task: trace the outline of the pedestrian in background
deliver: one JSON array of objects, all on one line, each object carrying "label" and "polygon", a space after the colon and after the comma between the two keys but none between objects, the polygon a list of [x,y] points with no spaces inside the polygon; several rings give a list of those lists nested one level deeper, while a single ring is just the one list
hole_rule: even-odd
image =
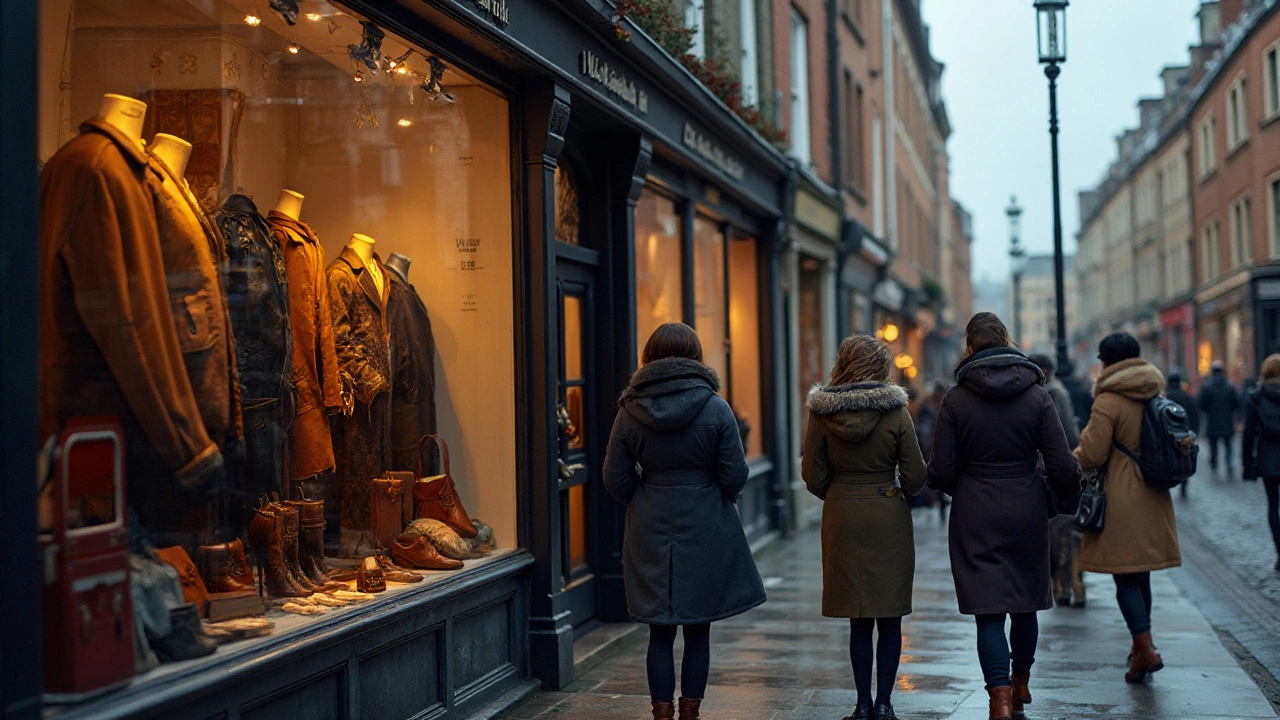
[{"label": "pedestrian in background", "polygon": [[1106,499],[1105,523],[1102,532],[1085,534],[1082,550],[1082,563],[1084,571],[1113,574],[1117,600],[1133,640],[1125,681],[1139,682],[1164,666],[1152,643],[1150,572],[1181,565],[1173,503],[1169,491],[1146,484],[1137,463],[1121,452],[1111,452],[1116,443],[1136,452],[1140,446],[1144,404],[1164,391],[1165,379],[1157,368],[1141,358],[1138,340],[1127,333],[1114,333],[1100,341],[1098,356],[1104,367],[1094,386],[1095,399],[1091,419],[1084,431],[1076,455],[1084,469],[1105,467],[1103,486]]},{"label": "pedestrian in background", "polygon": [[[1084,607],[1087,599],[1080,561],[1080,554],[1083,535],[1074,525],[1074,515],[1058,515],[1050,519],[1050,571],[1055,602],[1061,606]],[[1079,444],[1080,437],[1069,394],[1061,381],[1054,375],[1055,363],[1047,354],[1037,354],[1029,357],[1044,373],[1047,379],[1046,388],[1058,412],[1070,447],[1074,450]]]},{"label": "pedestrian in background", "polygon": [[[1056,408],[1044,387],[1045,373],[1014,347],[1003,323],[991,312],[975,314],[966,327],[966,356],[955,372],[956,384],[943,399],[927,475],[929,484],[953,496],[949,534],[951,566],[960,612],[976,617],[978,653],[989,698],[990,720],[1006,720],[1030,702],[1029,679],[1039,633],[1036,612],[1053,607],[1049,568],[1048,515],[1049,485],[1060,498],[1079,494],[1080,468],[1072,455]],[[1043,458],[1045,477],[1037,470],[1037,455]],[[1005,635],[1005,615],[1010,616],[1009,636]]]},{"label": "pedestrian in background", "polygon": [[[824,501],[821,531],[823,568],[823,616],[850,618],[850,655],[857,693],[854,713],[844,720],[897,720],[890,699],[895,682],[902,648],[901,618],[910,613],[915,562],[912,516],[904,494],[916,495],[924,486],[924,462],[907,405],[907,392],[892,383],[893,357],[889,349],[873,337],[855,334],[842,342],[828,387],[816,386],[808,393],[807,406],[810,415],[803,448],[802,476],[810,492]],[[877,667],[876,695],[871,696],[872,631],[879,630],[874,656]]]},{"label": "pedestrian in background", "polygon": [[[931,458],[934,432],[942,399],[948,389],[944,381],[935,381],[930,394],[921,402],[917,411],[913,416],[916,436],[921,448],[922,454],[926,462]],[[945,524],[947,509],[950,501],[947,495],[927,486],[917,497],[918,502],[913,503],[913,507],[937,507],[940,523]]]},{"label": "pedestrian in background", "polygon": [[1061,380],[1071,399],[1073,413],[1077,422],[1077,429],[1082,431],[1089,419],[1093,399],[1091,393],[1076,375],[1074,366],[1069,359],[1062,369]]},{"label": "pedestrian in background", "polygon": [[1213,361],[1211,365],[1211,377],[1202,387],[1199,394],[1199,405],[1204,414],[1206,423],[1205,431],[1210,447],[1210,467],[1216,476],[1219,456],[1219,445],[1223,445],[1225,456],[1225,469],[1229,478],[1233,474],[1232,451],[1231,445],[1235,432],[1238,411],[1240,410],[1240,399],[1238,393],[1228,382],[1225,373],[1225,367],[1222,361]]},{"label": "pedestrian in background", "polygon": [[622,559],[624,586],[629,614],[651,627],[646,665],[654,720],[669,720],[674,717],[675,668],[673,650],[677,629],[682,626],[684,641],[679,708],[680,720],[697,719],[710,671],[710,622],[739,614],[766,602],[765,592],[734,504],[749,474],[736,420],[728,404],[717,393],[721,385],[715,372],[704,364],[701,343],[692,327],[679,323],[667,323],[656,329],[643,348],[642,365],[623,392],[604,461],[603,481],[607,490],[627,507]]},{"label": "pedestrian in background", "polygon": [[1255,482],[1261,476],[1267,499],[1267,517],[1277,554],[1275,570],[1280,573],[1280,353],[1267,356],[1262,366],[1262,382],[1246,395],[1244,432],[1242,439],[1242,457],[1243,479]]},{"label": "pedestrian in background", "polygon": [[[1201,432],[1201,415],[1198,402],[1185,390],[1180,372],[1170,372],[1167,376],[1166,397],[1172,401],[1178,403],[1187,413],[1189,428],[1199,436]],[[1187,495],[1187,488],[1190,478],[1180,484],[1180,494],[1184,499]]]}]

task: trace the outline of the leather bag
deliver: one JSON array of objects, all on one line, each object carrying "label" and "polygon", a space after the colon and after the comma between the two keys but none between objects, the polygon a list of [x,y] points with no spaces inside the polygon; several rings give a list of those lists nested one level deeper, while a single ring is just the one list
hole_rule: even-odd
[{"label": "leather bag", "polygon": [[1103,482],[1105,474],[1105,463],[1103,466],[1087,471],[1083,488],[1074,520],[1075,527],[1084,532],[1102,532],[1105,524],[1106,498],[1103,488]]},{"label": "leather bag", "polygon": [[414,473],[390,471],[380,477],[372,479],[371,496],[371,530],[383,549],[390,549],[394,547],[396,538],[403,531],[407,504],[406,495],[414,480]]},{"label": "leather bag", "polygon": [[174,546],[156,550],[155,554],[161,560],[172,566],[177,570],[182,589],[185,603],[194,603],[197,609],[203,609],[208,596],[208,591],[194,563],[182,546]]}]

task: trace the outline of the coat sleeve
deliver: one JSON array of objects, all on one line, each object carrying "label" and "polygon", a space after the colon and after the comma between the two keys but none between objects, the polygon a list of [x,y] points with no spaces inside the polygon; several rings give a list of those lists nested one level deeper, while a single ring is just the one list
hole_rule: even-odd
[{"label": "coat sleeve", "polygon": [[51,221],[65,223],[60,256],[67,267],[79,316],[98,347],[149,442],[167,467],[181,480],[197,476],[212,464],[221,464],[219,449],[207,433],[187,374],[174,322],[159,245],[154,234],[139,232],[133,218],[128,217],[128,199],[116,198],[107,179],[99,172],[85,178],[81,203],[72,216]]},{"label": "coat sleeve", "polygon": [[338,267],[330,267],[327,276],[334,344],[339,367],[353,378],[356,399],[366,404],[370,403],[380,394],[389,389],[387,381],[368,361],[362,350],[353,340],[355,329],[352,325],[352,308],[360,291],[350,274]]},{"label": "coat sleeve", "polygon": [[1258,476],[1255,456],[1258,436],[1257,403],[1257,395],[1255,391],[1246,396],[1244,416],[1244,429],[1241,448],[1243,476],[1244,479],[1256,480]]},{"label": "coat sleeve", "polygon": [[623,504],[629,504],[639,482],[639,474],[636,468],[636,457],[633,449],[628,442],[626,427],[625,410],[620,408],[618,412],[610,435],[603,468],[603,483],[607,491]]},{"label": "coat sleeve", "polygon": [[339,411],[342,407],[342,390],[335,341],[335,337],[327,279],[325,275],[325,260],[323,247],[315,244],[317,269],[315,282],[316,302],[316,329],[318,361],[317,368],[325,410],[331,414]]},{"label": "coat sleeve", "polygon": [[1105,393],[1095,399],[1088,424],[1082,432],[1080,445],[1075,449],[1074,454],[1082,468],[1089,469],[1100,467],[1107,463],[1110,456],[1114,434],[1114,406]]},{"label": "coat sleeve", "polygon": [[736,498],[745,487],[748,477],[749,471],[736,418],[728,404],[721,401],[722,410],[720,419],[717,424],[718,444],[716,452],[717,477],[723,491],[729,498]]},{"label": "coat sleeve", "polygon": [[898,467],[899,481],[903,490],[913,496],[919,494],[925,485],[925,464],[917,436],[909,413],[905,408],[899,410],[899,421],[900,437],[898,445]]},{"label": "coat sleeve", "polygon": [[959,467],[957,433],[952,406],[952,396],[949,391],[943,398],[934,432],[932,457],[928,464],[926,472],[927,481],[929,485],[947,494],[954,494],[958,483]]},{"label": "coat sleeve", "polygon": [[801,474],[809,492],[820,499],[825,499],[831,480],[829,461],[827,450],[827,440],[814,416],[810,415],[803,443]]},{"label": "coat sleeve", "polygon": [[1072,453],[1059,413],[1052,398],[1046,394],[1043,399],[1040,417],[1039,449],[1044,461],[1045,471],[1054,492],[1060,499],[1074,497],[1081,491],[1081,469],[1080,464]]}]

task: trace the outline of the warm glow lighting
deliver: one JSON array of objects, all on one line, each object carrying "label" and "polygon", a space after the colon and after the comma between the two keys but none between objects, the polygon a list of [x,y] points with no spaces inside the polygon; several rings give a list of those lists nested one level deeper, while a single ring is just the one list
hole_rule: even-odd
[{"label": "warm glow lighting", "polygon": [[261,24],[261,20],[258,16],[252,15],[246,15],[243,20],[246,25],[253,27],[259,26]]},{"label": "warm glow lighting", "polygon": [[909,354],[901,353],[894,358],[895,366],[900,369],[904,369],[911,368],[914,364],[914,359]]},{"label": "warm glow lighting", "polygon": [[405,65],[401,65],[396,68],[396,74],[404,75],[408,73],[408,69]]},{"label": "warm glow lighting", "polygon": [[286,49],[289,54],[297,55],[300,51],[300,47],[295,44],[289,44]]},{"label": "warm glow lighting", "polygon": [[353,77],[354,82],[358,83],[362,83],[364,80],[364,75],[362,71],[357,71]]},{"label": "warm glow lighting", "polygon": [[402,118],[397,121],[397,125],[400,127],[405,128],[411,127],[413,123],[411,119],[406,118]]},{"label": "warm glow lighting", "polygon": [[885,325],[881,330],[882,338],[887,342],[893,342],[898,339],[900,332],[898,327],[891,323]]},{"label": "warm glow lighting", "polygon": [[314,22],[319,21],[323,18],[319,13],[309,13],[305,15],[307,19]]},{"label": "warm glow lighting", "polygon": [[917,376],[918,372],[917,368],[913,366],[907,367],[904,371],[905,376],[909,379],[913,379]]}]

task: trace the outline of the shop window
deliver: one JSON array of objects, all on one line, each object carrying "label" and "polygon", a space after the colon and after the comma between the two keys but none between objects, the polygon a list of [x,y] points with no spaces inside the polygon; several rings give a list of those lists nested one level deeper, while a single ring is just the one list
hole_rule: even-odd
[{"label": "shop window", "polygon": [[[817,258],[801,255],[799,261],[798,306],[798,321],[799,377],[798,398],[806,398],[810,388],[825,381],[827,372],[826,363],[826,348],[823,330],[824,306],[823,275],[822,263]],[[803,423],[807,426],[807,413],[802,413]]]},{"label": "shop window", "polygon": [[[242,0],[80,0],[74,3],[41,1],[39,141],[42,175],[40,410],[42,437],[56,437],[81,416],[112,416],[122,427],[128,508],[154,542],[212,591],[241,591],[237,613],[258,598],[244,555],[266,557],[266,590],[280,601],[266,614],[279,630],[293,630],[354,607],[363,555],[375,552],[402,566],[468,572],[516,545],[516,419],[509,100],[451,62],[378,28],[335,3],[308,3],[293,27],[265,3]],[[386,599],[428,588],[450,572],[388,576]],[[435,443],[417,441],[437,433],[448,450],[448,478]],[[433,520],[413,523],[406,540],[404,512]]]},{"label": "shop window", "polygon": [[[695,327],[703,348],[704,362],[724,380],[728,377],[728,347],[725,263],[725,236],[719,224],[699,214],[694,220],[694,233]],[[722,384],[721,394],[727,397],[729,389]]]},{"label": "shop window", "polygon": [[730,390],[729,401],[745,433],[745,450],[748,458],[763,455],[763,421],[759,295],[757,256],[757,242],[753,239],[735,235],[729,244],[729,300]]},{"label": "shop window", "polygon": [[637,203],[635,214],[636,233],[635,242],[637,337],[637,361],[642,355],[644,346],[651,334],[663,323],[683,321],[680,225],[675,201],[646,188]]},{"label": "shop window", "polygon": [[554,176],[555,194],[555,236],[557,240],[578,246],[581,221],[581,205],[576,172],[563,159],[556,167]]}]

